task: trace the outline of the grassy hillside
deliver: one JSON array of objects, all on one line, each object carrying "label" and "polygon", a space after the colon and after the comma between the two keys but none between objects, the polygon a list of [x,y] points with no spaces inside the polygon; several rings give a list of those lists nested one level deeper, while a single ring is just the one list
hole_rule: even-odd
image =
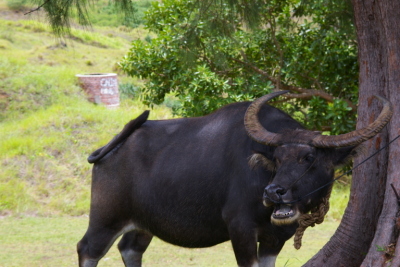
[{"label": "grassy hillside", "polygon": [[[31,20],[11,20],[0,19],[0,179],[0,214],[26,214],[49,215],[61,214],[78,215],[87,213],[89,204],[90,166],[86,160],[88,154],[105,143],[122,129],[123,125],[146,109],[138,100],[123,99],[120,108],[112,110],[89,103],[77,84],[76,74],[118,72],[117,61],[122,58],[129,47],[130,40],[147,36],[141,28],[129,31],[107,28],[94,28],[94,31],[72,30],[72,37],[62,40],[57,40],[46,24]],[[151,114],[151,118],[163,118],[170,117],[169,109],[165,107],[156,107]],[[140,82],[127,78],[121,73],[118,78],[122,84]]]},{"label": "grassy hillside", "polygon": [[[110,33],[111,29],[103,28],[99,31],[72,30],[72,36],[63,40],[57,40],[47,25],[39,22],[27,20],[10,21],[6,20],[0,20],[0,80],[1,109],[0,120],[13,119],[25,114],[50,105],[62,97],[80,94],[80,90],[76,85],[75,73],[112,72],[118,71],[116,62],[122,58],[129,45],[130,40],[143,35],[143,30],[137,29],[130,33],[122,32],[115,29]],[[120,76],[122,83],[126,80],[125,76]]]}]

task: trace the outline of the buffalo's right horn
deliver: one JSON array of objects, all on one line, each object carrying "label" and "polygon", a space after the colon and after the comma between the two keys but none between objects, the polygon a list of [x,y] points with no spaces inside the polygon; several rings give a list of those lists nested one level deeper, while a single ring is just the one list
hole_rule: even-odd
[{"label": "buffalo's right horn", "polygon": [[393,113],[393,108],[391,103],[387,99],[380,96],[374,95],[377,98],[383,103],[383,108],[380,114],[377,119],[366,127],[348,133],[335,136],[320,135],[314,138],[311,144],[316,147],[326,148],[335,147],[341,147],[352,146],[360,144],[365,141],[373,137],[381,131],[391,118]]},{"label": "buffalo's right horn", "polygon": [[277,146],[281,145],[281,135],[279,134],[267,131],[261,124],[258,118],[258,114],[263,104],[272,99],[280,95],[281,95],[286,93],[290,91],[280,91],[272,93],[263,96],[253,101],[246,111],[244,121],[245,128],[249,136],[255,141],[262,144],[266,145]]}]

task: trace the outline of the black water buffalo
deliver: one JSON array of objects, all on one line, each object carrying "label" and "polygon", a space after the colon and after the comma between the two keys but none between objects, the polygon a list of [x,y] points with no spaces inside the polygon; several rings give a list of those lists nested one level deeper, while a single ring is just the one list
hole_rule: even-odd
[{"label": "black water buffalo", "polygon": [[298,225],[297,218],[313,209],[327,193],[328,186],[311,194],[309,193],[331,181],[334,175],[334,168],[354,156],[358,145],[376,135],[388,122],[392,114],[391,103],[380,97],[385,106],[377,119],[367,127],[350,133],[336,136],[328,136],[305,129],[287,114],[264,103],[285,92],[276,92],[258,99],[252,103],[244,102],[228,105],[209,115],[201,117],[166,120],[147,120],[148,111],[127,124],[121,133],[108,144],[90,155],[89,162],[94,163],[92,181],[89,229],[78,244],[79,266],[96,266],[119,235],[123,235],[118,247],[126,266],[141,266],[142,256],[154,235],[169,243],[189,248],[208,247],[231,239],[238,266],[274,266],[276,258],[286,240],[293,236]]}]

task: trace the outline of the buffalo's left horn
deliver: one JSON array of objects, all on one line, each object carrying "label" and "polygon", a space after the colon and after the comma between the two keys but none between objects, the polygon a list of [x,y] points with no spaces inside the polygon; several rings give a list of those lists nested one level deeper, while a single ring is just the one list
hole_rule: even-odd
[{"label": "buffalo's left horn", "polygon": [[311,144],[316,147],[326,148],[333,147],[341,147],[352,146],[360,144],[365,141],[373,137],[381,131],[391,118],[393,113],[393,108],[391,103],[387,99],[380,96],[374,95],[377,98],[383,103],[383,107],[381,112],[377,119],[366,127],[348,133],[335,136],[331,136],[321,135],[314,138]]},{"label": "buffalo's left horn", "polygon": [[268,94],[253,101],[246,111],[244,121],[245,128],[249,136],[255,141],[262,144],[274,146],[278,146],[281,145],[281,135],[279,134],[267,131],[261,124],[258,118],[258,114],[263,104],[272,99],[280,95],[281,95],[286,93],[290,91],[280,91]]}]

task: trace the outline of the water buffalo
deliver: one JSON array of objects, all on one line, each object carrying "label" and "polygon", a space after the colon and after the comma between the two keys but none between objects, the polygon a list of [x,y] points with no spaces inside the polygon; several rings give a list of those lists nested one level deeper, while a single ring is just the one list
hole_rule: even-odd
[{"label": "water buffalo", "polygon": [[284,112],[265,104],[269,100],[285,92],[281,91],[266,95],[252,102],[242,102],[228,105],[207,116],[166,120],[147,120],[148,110],[129,123],[110,143],[94,152],[88,159],[90,163],[94,163],[92,179],[90,217],[88,230],[77,246],[80,266],[96,266],[119,235],[123,235],[118,247],[126,266],[136,267],[141,266],[142,256],[154,235],[169,243],[190,248],[209,247],[230,239],[239,266],[247,267],[254,266],[272,267],[286,240],[293,236],[298,226],[298,218],[316,207],[322,198],[326,196],[329,189],[325,187],[311,194],[314,190],[333,180],[335,167],[344,163],[356,154],[358,145],[376,135],[390,120],[392,113],[391,104],[385,99],[378,97],[384,104],[381,114],[375,121],[365,128],[337,136],[322,135],[318,132],[306,130],[296,121]]}]

